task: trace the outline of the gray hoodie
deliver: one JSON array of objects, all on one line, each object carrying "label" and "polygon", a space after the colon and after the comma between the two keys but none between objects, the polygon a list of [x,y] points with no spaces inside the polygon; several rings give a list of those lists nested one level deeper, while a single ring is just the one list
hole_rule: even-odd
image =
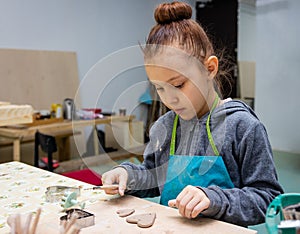
[{"label": "gray hoodie", "polygon": [[[201,187],[208,197],[210,201],[210,207],[201,213],[205,216],[243,226],[254,225],[263,222],[268,205],[275,197],[283,192],[283,190],[278,182],[271,148],[265,128],[251,109],[242,102],[231,100],[218,107],[212,112],[210,126],[214,142],[222,157],[231,179],[235,187],[231,189],[221,189],[220,187],[213,185],[206,188]],[[175,114],[173,111],[169,111],[155,122],[150,131],[150,140],[144,152],[144,162],[140,165],[125,163],[120,165],[128,171],[128,180],[126,193],[141,197],[153,197],[161,194],[166,177],[170,148],[171,136]],[[179,118],[179,123],[177,128],[176,145],[176,155],[214,155],[208,139],[205,126],[208,115],[208,113],[200,119],[195,118],[188,121]]]}]

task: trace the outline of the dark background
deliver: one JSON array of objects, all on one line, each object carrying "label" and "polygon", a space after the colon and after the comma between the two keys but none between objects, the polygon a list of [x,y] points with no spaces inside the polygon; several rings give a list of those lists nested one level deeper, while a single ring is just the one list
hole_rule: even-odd
[{"label": "dark background", "polygon": [[238,0],[205,0],[201,1],[196,1],[196,21],[201,25],[208,35],[211,40],[213,44],[218,57],[218,54],[223,51],[224,59],[224,63],[220,60],[220,65],[226,65],[227,68],[224,69],[228,71],[231,78],[231,89],[228,84],[224,87],[227,94],[223,97],[225,98],[229,96],[235,98],[238,96],[237,91],[237,40],[238,6]]}]

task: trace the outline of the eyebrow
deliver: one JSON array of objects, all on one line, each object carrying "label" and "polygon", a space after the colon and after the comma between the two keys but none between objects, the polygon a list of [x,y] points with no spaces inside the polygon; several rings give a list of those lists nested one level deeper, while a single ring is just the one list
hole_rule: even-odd
[{"label": "eyebrow", "polygon": [[177,75],[177,76],[172,77],[168,80],[165,82],[170,82],[177,79],[181,77],[181,75]]},{"label": "eyebrow", "polygon": [[172,81],[182,77],[182,75],[178,75],[173,77],[172,77],[165,82],[160,82],[162,81],[157,82],[154,80],[155,81],[150,81],[151,83],[155,85],[159,85],[159,83],[168,83]]}]

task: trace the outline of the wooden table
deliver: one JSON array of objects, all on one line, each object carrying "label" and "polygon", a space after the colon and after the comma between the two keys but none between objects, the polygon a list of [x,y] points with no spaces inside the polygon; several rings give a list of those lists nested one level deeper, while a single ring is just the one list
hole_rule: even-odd
[{"label": "wooden table", "polygon": [[58,137],[68,138],[71,135],[76,132],[76,128],[86,126],[92,126],[94,131],[93,132],[94,146],[95,150],[95,154],[99,154],[98,145],[97,129],[96,126],[103,124],[110,124],[115,121],[131,121],[135,116],[113,116],[109,117],[105,117],[100,119],[87,120],[83,120],[65,121],[56,123],[39,125],[39,126],[26,127],[25,125],[12,126],[0,127],[0,137],[6,140],[13,141],[13,161],[20,161],[20,146],[22,141],[32,141],[36,132],[37,131]]},{"label": "wooden table", "polygon": [[[85,211],[89,212],[95,215],[95,225],[81,229],[81,234],[88,233],[156,233],[203,233],[207,234],[214,233],[218,234],[220,233],[225,234],[256,233],[256,231],[219,221],[206,218],[201,218],[190,220],[181,216],[176,209],[164,206],[142,199],[131,196],[126,196],[122,197],[106,195],[103,191],[84,190],[84,188],[90,188],[88,184],[78,181],[53,173],[18,162],[11,162],[0,164],[0,184],[1,188],[0,195],[0,233],[9,233],[9,228],[6,222],[7,216],[14,213],[22,213],[35,212],[38,207],[42,207],[42,212],[37,233],[44,233],[59,234],[59,218],[64,215],[58,203],[51,203],[45,202],[45,192],[47,187],[57,185],[82,186],[81,195],[77,201],[86,201],[86,206]],[[135,214],[150,212],[156,212],[156,220],[152,227],[148,228],[140,228],[136,225],[127,223],[126,218],[122,218],[117,215],[116,211],[123,208],[131,208],[135,209]]]}]

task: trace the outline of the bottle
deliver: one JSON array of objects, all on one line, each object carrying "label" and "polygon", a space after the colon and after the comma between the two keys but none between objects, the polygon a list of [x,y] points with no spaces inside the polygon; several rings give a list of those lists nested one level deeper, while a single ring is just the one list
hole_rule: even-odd
[{"label": "bottle", "polygon": [[51,105],[51,110],[50,117],[52,118],[56,118],[56,108],[57,104],[53,103]]},{"label": "bottle", "polygon": [[56,104],[56,118],[62,118],[62,105],[60,104]]}]

